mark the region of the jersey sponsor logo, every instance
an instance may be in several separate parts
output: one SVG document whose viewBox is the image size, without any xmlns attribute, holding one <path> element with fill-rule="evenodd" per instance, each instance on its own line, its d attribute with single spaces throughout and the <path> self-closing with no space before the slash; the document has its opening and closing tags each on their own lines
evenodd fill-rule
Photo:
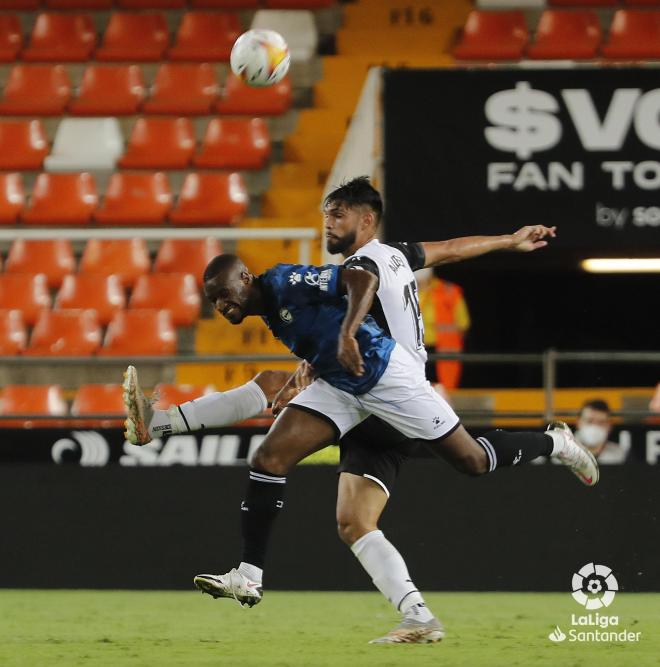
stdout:
<svg viewBox="0 0 660 667">
<path fill-rule="evenodd" d="M 388 263 L 388 267 L 396 274 L 400 268 L 406 265 L 405 264 L 404 260 L 399 257 L 395 255 L 392 255 Z"/>
<path fill-rule="evenodd" d="M 301 274 L 299 273 L 293 273 L 289 275 L 288 281 L 290 285 L 294 286 L 301 282 L 302 278 Z"/>
<path fill-rule="evenodd" d="M 305 274 L 304 280 L 307 285 L 314 286 L 318 286 L 320 278 L 318 273 L 311 271 L 307 271 Z"/>
<path fill-rule="evenodd" d="M 281 320 L 286 324 L 290 324 L 293 320 L 293 316 L 289 310 L 285 308 L 281 308 L 279 311 L 279 315 Z"/>
<path fill-rule="evenodd" d="M 319 277 L 319 289 L 322 291 L 328 291 L 328 286 L 330 281 L 332 277 L 332 269 L 325 269 L 320 272 Z"/>
</svg>

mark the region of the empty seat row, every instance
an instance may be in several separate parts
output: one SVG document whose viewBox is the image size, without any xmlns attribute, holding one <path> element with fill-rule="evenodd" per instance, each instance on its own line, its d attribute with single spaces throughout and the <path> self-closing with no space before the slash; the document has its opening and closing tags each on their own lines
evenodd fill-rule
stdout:
<svg viewBox="0 0 660 667">
<path fill-rule="evenodd" d="M 159 66 L 154 83 L 148 97 L 140 66 L 134 65 L 89 65 L 84 71 L 78 95 L 74 97 L 71 82 L 64 65 L 16 65 L 11 69 L 0 105 L 0 115 L 61 115 L 66 112 L 76 115 L 92 115 L 112 116 L 136 114 L 141 111 L 148 114 L 171 114 L 202 115 L 214 112 L 226 114 L 275 115 L 285 113 L 292 105 L 291 83 L 288 78 L 271 87 L 254 88 L 244 84 L 231 73 L 222 91 L 214 68 L 207 63 L 197 64 L 164 64 Z"/>
<path fill-rule="evenodd" d="M 209 172 L 187 174 L 175 204 L 166 174 L 162 172 L 117 172 L 112 175 L 103 201 L 100 205 L 94 178 L 89 172 L 75 174 L 61 173 L 42 173 L 38 175 L 29 204 L 25 203 L 20 173 L 0 174 L 0 224 L 15 224 L 19 221 L 28 225 L 51 226 L 75 226 L 88 225 L 93 221 L 102 225 L 161 225 L 168 221 L 174 225 L 217 226 L 236 224 L 246 213 L 249 198 L 243 177 L 239 173 Z"/>
<path fill-rule="evenodd" d="M 257 9 L 261 7 L 266 7 L 276 9 L 316 9 L 328 7 L 336 4 L 336 0 L 2 0 L 2 9 L 35 10 L 43 8 L 52 9 L 67 9 L 106 10 L 114 7 L 122 9 L 183 9 L 187 7 L 194 9 L 198 8 L 229 9 Z"/>
<path fill-rule="evenodd" d="M 602 55 L 608 58 L 626 59 L 635 58 L 660 58 L 660 11 L 619 10 L 615 12 L 610 27 L 608 40 L 604 43 L 598 16 L 593 11 L 547 10 L 541 15 L 534 43 L 529 43 L 530 38 L 523 11 L 498 12 L 472 11 L 468 17 L 461 40 L 452 53 L 459 60 L 515 60 L 525 57 L 540 59 L 589 59 Z"/>
</svg>

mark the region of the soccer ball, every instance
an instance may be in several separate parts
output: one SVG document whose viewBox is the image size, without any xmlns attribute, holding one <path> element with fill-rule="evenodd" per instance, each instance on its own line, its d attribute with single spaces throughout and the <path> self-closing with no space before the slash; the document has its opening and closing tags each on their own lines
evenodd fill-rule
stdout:
<svg viewBox="0 0 660 667">
<path fill-rule="evenodd" d="M 243 33 L 236 41 L 232 49 L 230 57 L 230 63 L 233 73 L 242 81 L 250 86 L 261 87 L 272 85 L 282 80 L 288 71 L 290 63 L 290 57 L 287 43 L 280 34 L 274 31 L 255 29 Z"/>
</svg>

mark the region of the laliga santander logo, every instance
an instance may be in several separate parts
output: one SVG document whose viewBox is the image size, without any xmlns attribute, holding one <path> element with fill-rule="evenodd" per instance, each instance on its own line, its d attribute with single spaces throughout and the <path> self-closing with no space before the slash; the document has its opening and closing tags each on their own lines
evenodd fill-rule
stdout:
<svg viewBox="0 0 660 667">
<path fill-rule="evenodd" d="M 609 606 L 613 601 L 618 587 L 618 583 L 610 568 L 601 564 L 588 563 L 572 576 L 572 596 L 576 601 L 587 609 L 594 610 Z"/>
</svg>

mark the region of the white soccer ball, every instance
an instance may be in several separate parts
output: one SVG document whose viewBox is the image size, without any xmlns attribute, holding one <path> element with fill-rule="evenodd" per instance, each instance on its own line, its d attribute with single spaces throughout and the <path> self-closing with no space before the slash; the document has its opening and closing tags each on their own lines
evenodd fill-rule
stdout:
<svg viewBox="0 0 660 667">
<path fill-rule="evenodd" d="M 254 29 L 243 33 L 236 41 L 232 49 L 230 57 L 230 63 L 233 73 L 248 85 L 258 87 L 270 86 L 282 80 L 288 72 L 290 61 L 290 57 L 287 43 L 279 33 L 269 30 Z"/>
</svg>

